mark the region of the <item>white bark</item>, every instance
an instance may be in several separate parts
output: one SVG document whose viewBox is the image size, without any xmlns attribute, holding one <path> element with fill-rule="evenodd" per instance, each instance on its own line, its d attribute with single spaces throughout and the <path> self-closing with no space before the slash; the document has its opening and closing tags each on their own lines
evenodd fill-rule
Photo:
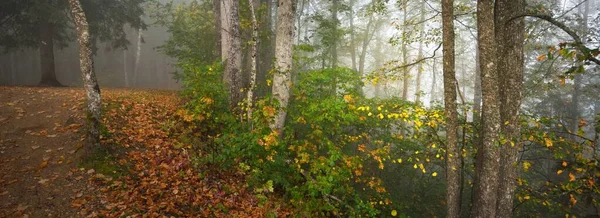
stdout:
<svg viewBox="0 0 600 218">
<path fill-rule="evenodd" d="M 127 51 L 125 48 L 123 51 L 123 69 L 125 82 L 125 86 L 128 87 L 129 87 L 129 74 L 127 70 Z"/>
<path fill-rule="evenodd" d="M 68 0 L 70 5 L 72 15 L 77 30 L 78 36 L 80 60 L 80 66 L 87 97 L 88 127 L 88 139 L 92 145 L 99 145 L 100 139 L 101 93 L 95 76 L 93 58 L 91 48 L 91 44 L 88 23 L 84 12 L 79 1 L 80 0 Z"/>
<path fill-rule="evenodd" d="M 247 104 L 248 102 L 247 119 L 252 123 L 253 101 L 254 90 L 256 86 L 257 66 L 256 58 L 257 54 L 257 46 L 259 38 L 258 37 L 258 24 L 256 18 L 254 7 L 254 4 L 252 0 L 248 0 L 250 8 L 252 21 L 252 34 L 251 57 L 251 64 L 250 81 L 250 85 L 249 89 L 247 93 Z"/>
<path fill-rule="evenodd" d="M 271 129 L 281 134 L 281 131 L 284 126 L 285 120 L 287 114 L 286 110 L 288 105 L 292 83 L 290 74 L 292 66 L 292 55 L 293 27 L 294 18 L 293 5 L 293 0 L 278 0 L 277 20 L 276 47 L 275 46 L 276 62 L 275 64 L 276 70 L 274 77 L 272 90 L 274 99 L 279 102 L 279 108 L 278 112 L 275 116 L 274 122 L 271 125 Z"/>
</svg>

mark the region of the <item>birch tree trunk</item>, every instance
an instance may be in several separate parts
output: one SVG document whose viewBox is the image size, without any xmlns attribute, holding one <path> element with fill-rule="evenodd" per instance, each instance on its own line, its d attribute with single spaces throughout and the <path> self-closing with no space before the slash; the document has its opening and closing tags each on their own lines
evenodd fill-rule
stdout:
<svg viewBox="0 0 600 218">
<path fill-rule="evenodd" d="M 278 0 L 277 21 L 277 32 L 275 52 L 276 56 L 276 70 L 273 81 L 272 91 L 274 99 L 278 101 L 279 107 L 277 114 L 275 116 L 274 121 L 271 125 L 271 129 L 278 132 L 281 136 L 287 114 L 286 110 L 288 105 L 292 83 L 291 79 L 292 57 L 292 50 L 294 14 L 294 0 Z"/>
<path fill-rule="evenodd" d="M 447 213 L 447 217 L 452 218 L 456 218 L 460 217 L 461 203 L 461 180 L 460 176 L 461 168 L 461 153 L 457 143 L 458 137 L 458 130 L 457 95 L 457 87 L 455 72 L 455 46 L 454 17 L 453 0 L 442 0 L 442 20 L 443 36 L 443 72 L 444 94 L 444 102 L 446 118 L 446 171 L 447 193 L 446 191 Z"/>
<path fill-rule="evenodd" d="M 80 66 L 87 98 L 88 128 L 88 140 L 93 145 L 100 145 L 101 97 L 100 89 L 97 82 L 95 74 L 88 23 L 86 17 L 79 0 L 68 0 L 76 28 L 78 37 L 80 60 Z"/>
<path fill-rule="evenodd" d="M 248 105 L 247 116 L 248 121 L 252 123 L 253 101 L 254 91 L 256 86 L 257 68 L 257 64 L 256 60 L 257 54 L 257 45 L 259 40 L 258 35 L 258 25 L 255 13 L 254 3 L 252 0 L 248 0 L 249 5 L 251 14 L 252 26 L 251 52 L 251 56 L 250 65 L 251 63 L 250 75 L 249 88 L 247 92 L 247 98 L 246 100 Z"/>
<path fill-rule="evenodd" d="M 519 114 L 522 98 L 522 88 L 524 69 L 524 59 L 523 48 L 525 29 L 524 18 L 511 19 L 525 12 L 525 4 L 519 0 L 496 0 L 496 41 L 499 43 L 497 48 L 498 62 L 498 74 L 503 73 L 499 76 L 500 88 L 499 92 L 501 103 L 501 128 L 503 135 L 509 142 L 500 145 L 500 163 L 498 195 L 496 217 L 507 218 L 512 217 L 513 201 L 516 185 L 518 152 L 521 148 L 520 137 L 520 129 Z"/>
<path fill-rule="evenodd" d="M 494 0 L 478 0 L 477 6 L 478 47 L 480 54 L 482 97 L 483 104 L 482 109 L 483 122 L 482 131 L 482 143 L 479 147 L 477 157 L 476 175 L 478 182 L 474 185 L 476 194 L 473 203 L 473 217 L 491 218 L 496 216 L 497 199 L 498 189 L 500 153 L 498 146 L 499 141 L 500 121 L 501 123 L 499 108 L 498 79 L 496 57 L 496 46 L 494 30 Z"/>
</svg>

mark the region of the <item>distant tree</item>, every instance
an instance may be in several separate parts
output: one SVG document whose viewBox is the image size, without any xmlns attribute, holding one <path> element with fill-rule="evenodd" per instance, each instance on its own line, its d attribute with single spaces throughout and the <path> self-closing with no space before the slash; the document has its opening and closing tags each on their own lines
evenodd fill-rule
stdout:
<svg viewBox="0 0 600 218">
<path fill-rule="evenodd" d="M 289 101 L 290 95 L 290 91 L 292 84 L 291 76 L 292 62 L 292 48 L 294 25 L 294 5 L 295 1 L 291 0 L 278 0 L 277 19 L 277 31 L 275 52 L 276 54 L 276 62 L 275 66 L 276 70 L 273 80 L 273 84 L 272 91 L 274 99 L 278 101 L 280 109 L 279 109 L 271 126 L 272 130 L 277 131 L 281 134 L 283 129 L 287 113 L 286 111 Z"/>
<path fill-rule="evenodd" d="M 94 70 L 94 66 L 92 48 L 92 44 L 90 35 L 90 31 L 85 13 L 79 0 L 68 0 L 71 10 L 72 15 L 76 28 L 78 37 L 80 58 L 80 66 L 85 89 L 87 94 L 88 131 L 88 138 L 91 145 L 99 145 L 100 141 L 100 132 L 101 98 L 100 89 L 97 82 Z"/>
<path fill-rule="evenodd" d="M 75 39 L 75 32 L 70 24 L 70 14 L 67 1 L 59 0 L 3 0 L 0 4 L 0 46 L 6 51 L 23 48 L 38 48 L 40 52 L 42 77 L 39 85 L 52 86 L 61 86 L 60 82 L 56 78 L 54 59 L 54 49 L 67 47 L 69 42 Z M 141 18 L 144 13 L 143 4 L 153 0 L 81 0 L 81 5 L 87 14 L 92 50 L 94 54 L 97 42 L 111 42 L 113 46 L 125 48 L 129 43 L 126 37 L 125 24 L 137 29 L 145 29 L 146 25 Z"/>
</svg>

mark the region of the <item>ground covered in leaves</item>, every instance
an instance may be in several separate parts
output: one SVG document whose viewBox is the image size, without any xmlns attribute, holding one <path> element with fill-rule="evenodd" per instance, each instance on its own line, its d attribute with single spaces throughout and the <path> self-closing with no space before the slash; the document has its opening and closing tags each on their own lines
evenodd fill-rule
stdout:
<svg viewBox="0 0 600 218">
<path fill-rule="evenodd" d="M 260 201 L 246 184 L 242 174 L 235 172 L 224 172 L 220 170 L 194 167 L 193 156 L 189 146 L 180 142 L 177 129 L 178 117 L 174 115 L 181 103 L 176 92 L 164 91 L 102 90 L 104 111 L 103 115 L 105 128 L 102 133 L 103 147 L 94 148 L 85 145 L 84 93 L 81 89 L 57 88 L 0 87 L 0 217 L 123 217 L 130 216 L 221 217 L 244 217 L 289 216 L 291 211 L 274 199 Z"/>
</svg>

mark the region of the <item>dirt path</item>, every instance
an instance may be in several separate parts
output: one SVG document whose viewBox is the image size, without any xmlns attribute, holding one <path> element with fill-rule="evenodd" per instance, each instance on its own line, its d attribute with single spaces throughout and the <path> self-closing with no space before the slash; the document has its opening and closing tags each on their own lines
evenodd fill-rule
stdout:
<svg viewBox="0 0 600 218">
<path fill-rule="evenodd" d="M 217 169 L 203 172 L 192 166 L 197 163 L 188 151 L 189 144 L 181 142 L 180 137 L 193 137 L 179 131 L 186 126 L 177 125 L 182 119 L 177 113 L 181 102 L 176 93 L 171 91 L 110 89 L 102 90 L 103 102 L 103 117 L 102 146 L 92 149 L 84 146 L 84 93 L 82 89 L 60 88 L 0 87 L 0 218 L 7 217 L 160 217 L 164 216 L 193 217 L 263 217 L 276 214 L 285 217 L 291 214 L 289 208 L 283 208 L 281 201 L 271 197 L 260 200 L 247 185 L 242 172 L 222 172 Z"/>
<path fill-rule="evenodd" d="M 70 207 L 72 198 L 83 193 L 87 185 L 81 177 L 74 176 L 78 154 L 77 149 L 82 146 L 80 128 L 83 122 L 78 117 L 81 113 L 81 107 L 83 103 L 83 93 L 80 89 L 58 88 L 0 87 L 0 217 L 75 217 L 76 211 Z"/>
</svg>

